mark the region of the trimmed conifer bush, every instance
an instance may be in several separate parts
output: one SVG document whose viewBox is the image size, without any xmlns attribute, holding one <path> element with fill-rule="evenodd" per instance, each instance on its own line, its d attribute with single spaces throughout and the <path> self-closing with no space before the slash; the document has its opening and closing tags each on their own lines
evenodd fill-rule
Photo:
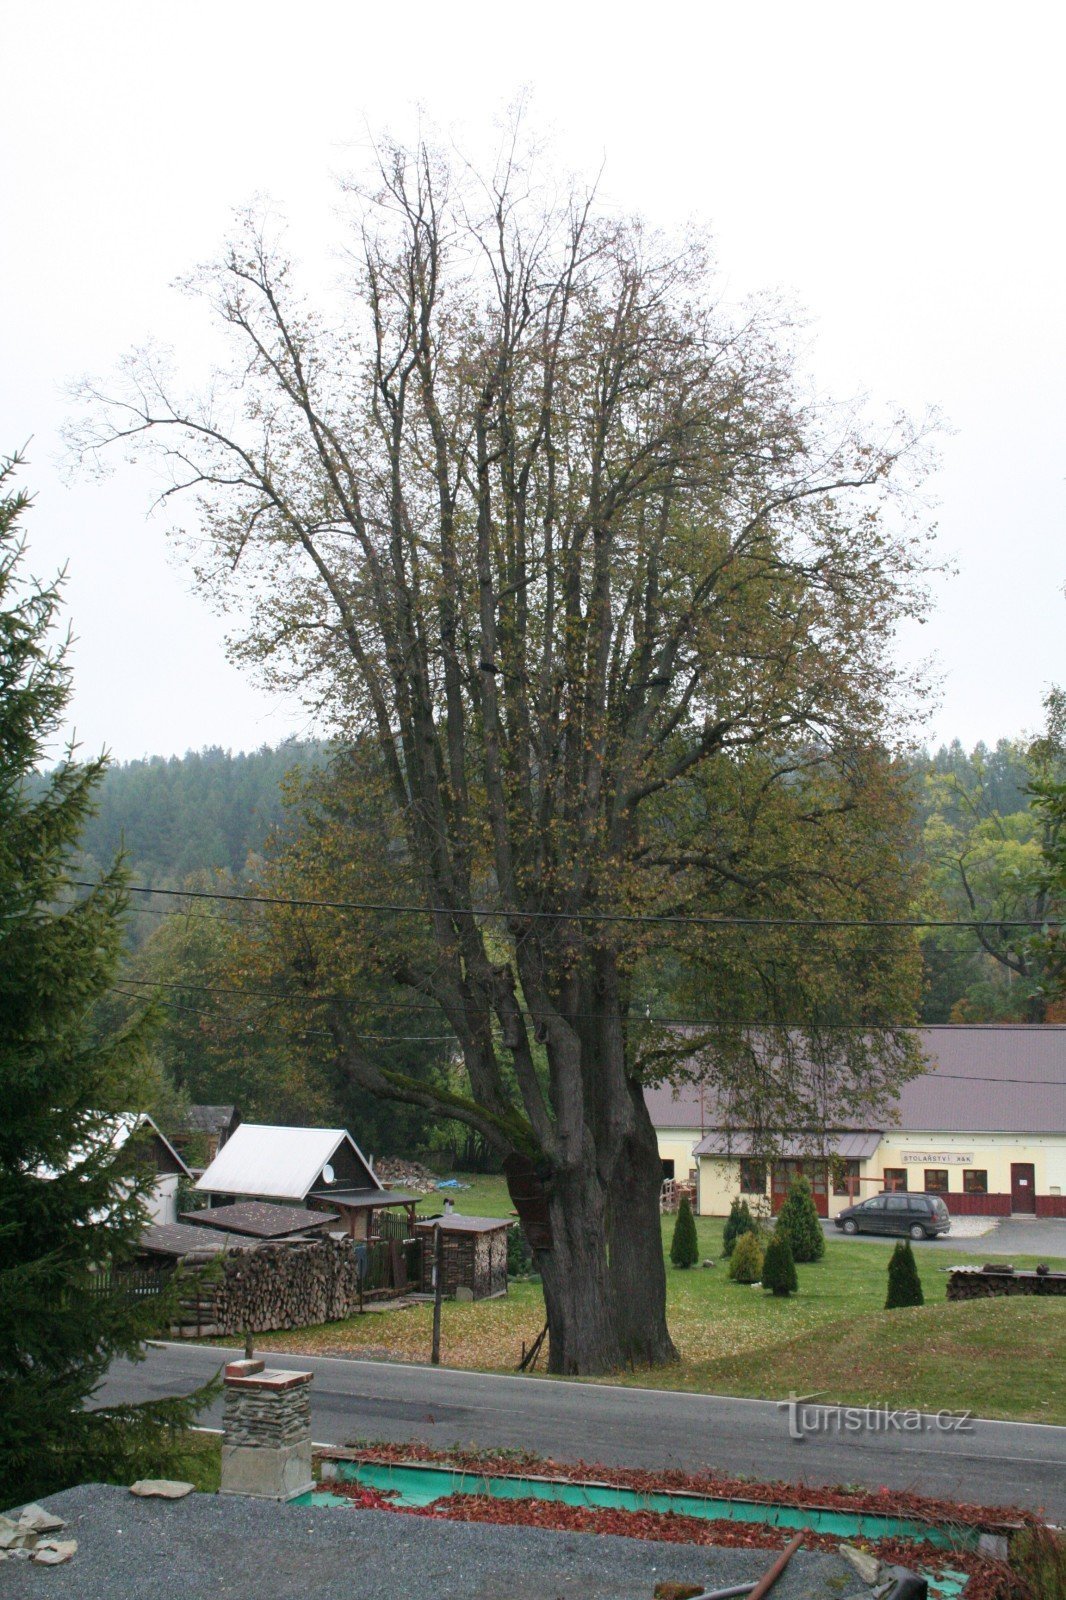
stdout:
<svg viewBox="0 0 1066 1600">
<path fill-rule="evenodd" d="M 696 1226 L 688 1196 L 682 1194 L 674 1228 L 670 1252 L 670 1258 L 674 1266 L 680 1268 L 688 1268 L 695 1264 L 699 1258 L 699 1249 Z"/>
<path fill-rule="evenodd" d="M 735 1281 L 745 1285 L 760 1282 L 763 1268 L 763 1255 L 757 1234 L 753 1230 L 742 1234 L 737 1238 L 730 1261 L 729 1276 Z"/>
<path fill-rule="evenodd" d="M 723 1255 L 727 1258 L 731 1256 L 737 1239 L 743 1234 L 756 1231 L 755 1224 L 748 1202 L 744 1199 L 734 1198 L 723 1230 Z"/>
<path fill-rule="evenodd" d="M 924 1296 L 915 1258 L 909 1240 L 899 1240 L 888 1263 L 888 1293 L 884 1309 L 890 1309 L 924 1305 Z"/>
<path fill-rule="evenodd" d="M 763 1263 L 761 1280 L 764 1288 L 769 1289 L 777 1296 L 787 1296 L 798 1291 L 798 1282 L 793 1255 L 787 1235 L 775 1231 L 767 1246 Z"/>
<path fill-rule="evenodd" d="M 810 1181 L 801 1175 L 792 1180 L 786 1200 L 777 1219 L 777 1232 L 787 1237 L 795 1263 L 815 1262 L 823 1257 L 825 1249 L 825 1238 L 814 1202 Z"/>
</svg>

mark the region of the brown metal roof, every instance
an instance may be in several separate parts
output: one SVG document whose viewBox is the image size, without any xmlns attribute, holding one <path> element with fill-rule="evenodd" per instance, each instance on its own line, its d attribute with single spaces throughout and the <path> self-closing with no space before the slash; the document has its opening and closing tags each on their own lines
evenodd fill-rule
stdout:
<svg viewBox="0 0 1066 1600">
<path fill-rule="evenodd" d="M 454 1213 L 436 1217 L 417 1219 L 415 1225 L 417 1231 L 429 1231 L 439 1226 L 443 1233 L 487 1233 L 507 1229 L 511 1226 L 511 1220 L 504 1218 L 493 1218 L 470 1216 Z"/>
<path fill-rule="evenodd" d="M 191 1134 L 205 1134 L 220 1133 L 230 1128 L 237 1116 L 236 1107 L 232 1105 L 202 1105 L 196 1104 L 187 1106 L 181 1117 L 181 1131 Z"/>
<path fill-rule="evenodd" d="M 914 1132 L 1019 1133 L 1066 1133 L 1066 1025 L 937 1025 L 916 1031 L 930 1071 L 902 1086 L 898 1099 L 898 1127 Z M 645 1100 L 657 1129 L 713 1129 L 719 1116 L 714 1088 L 704 1088 L 702 1112 L 699 1085 L 687 1083 L 675 1089 L 669 1084 L 645 1090 Z"/>
<path fill-rule="evenodd" d="M 424 1198 L 420 1195 L 399 1190 L 373 1189 L 344 1189 L 333 1186 L 328 1189 L 312 1191 L 309 1197 L 351 1209 L 380 1209 L 384 1207 L 413 1204 Z"/>
<path fill-rule="evenodd" d="M 771 1155 L 786 1159 L 809 1157 L 821 1147 L 821 1136 L 813 1133 L 808 1140 L 801 1135 L 785 1135 L 777 1138 L 757 1135 L 750 1130 L 712 1130 L 701 1139 L 693 1151 L 694 1155 L 746 1157 Z M 866 1160 L 874 1153 L 882 1137 L 880 1131 L 842 1131 L 826 1133 L 825 1144 L 829 1152 L 844 1160 Z"/>
<path fill-rule="evenodd" d="M 257 1248 L 255 1242 L 244 1236 L 177 1223 L 150 1225 L 144 1229 L 139 1240 L 139 1248 L 146 1253 L 177 1258 L 182 1258 L 192 1254 L 219 1253 L 225 1250 L 244 1250 Z"/>
<path fill-rule="evenodd" d="M 182 1220 L 201 1228 L 218 1229 L 259 1238 L 278 1238 L 314 1229 L 319 1230 L 340 1220 L 338 1215 L 301 1207 L 286 1206 L 258 1200 L 181 1213 Z"/>
</svg>

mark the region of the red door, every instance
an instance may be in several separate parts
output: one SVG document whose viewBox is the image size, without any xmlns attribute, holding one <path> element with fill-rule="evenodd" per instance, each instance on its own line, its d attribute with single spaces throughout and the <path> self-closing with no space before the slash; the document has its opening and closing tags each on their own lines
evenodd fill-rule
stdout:
<svg viewBox="0 0 1066 1600">
<path fill-rule="evenodd" d="M 792 1179 L 801 1174 L 805 1174 L 811 1183 L 813 1200 L 817 1214 L 824 1218 L 828 1216 L 828 1172 L 827 1163 L 815 1160 L 808 1161 L 783 1159 L 774 1162 L 772 1166 L 771 1191 L 772 1214 L 776 1215 L 784 1204 Z"/>
<path fill-rule="evenodd" d="M 1011 1195 L 1013 1212 L 1035 1214 L 1036 1210 L 1035 1183 L 1035 1166 L 1030 1163 L 1011 1163 Z"/>
</svg>

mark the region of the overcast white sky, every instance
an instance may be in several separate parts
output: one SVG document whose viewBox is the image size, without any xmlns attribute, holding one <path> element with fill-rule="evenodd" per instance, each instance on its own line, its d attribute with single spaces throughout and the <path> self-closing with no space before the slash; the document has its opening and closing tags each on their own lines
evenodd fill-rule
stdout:
<svg viewBox="0 0 1066 1600">
<path fill-rule="evenodd" d="M 69 560 L 68 610 L 77 637 L 74 724 L 88 752 L 106 744 L 120 759 L 216 744 L 245 749 L 307 729 L 299 708 L 260 692 L 225 661 L 222 631 L 167 548 L 160 519 L 145 520 L 151 484 L 124 467 L 107 483 L 66 482 L 58 470 L 70 379 L 109 371 L 121 353 L 148 336 L 175 342 L 196 369 L 208 351 L 171 281 L 220 247 L 234 207 L 267 193 L 290 215 L 301 255 L 324 260 L 332 228 L 333 177 L 356 164 L 368 129 L 410 131 L 416 102 L 474 152 L 491 137 L 491 119 L 526 86 L 566 165 L 592 173 L 606 160 L 603 187 L 611 200 L 669 227 L 693 215 L 712 223 L 729 294 L 783 287 L 811 317 L 810 364 L 823 388 L 913 410 L 939 405 L 953 426 L 935 482 L 942 551 L 956 558 L 958 575 L 939 584 L 934 616 L 903 648 L 935 655 L 945 678 L 928 737 L 995 738 L 1039 725 L 1042 692 L 1066 676 L 1066 301 L 1063 290 L 1063 6 L 871 0 L 846 3 L 557 4 L 411 0 L 402 7 L 329 0 L 187 0 L 181 7 L 103 0 L 37 0 L 4 7 L 0 185 L 0 451 L 33 439 L 25 481 L 39 496 L 29 523 L 32 569 L 42 575 Z"/>
</svg>

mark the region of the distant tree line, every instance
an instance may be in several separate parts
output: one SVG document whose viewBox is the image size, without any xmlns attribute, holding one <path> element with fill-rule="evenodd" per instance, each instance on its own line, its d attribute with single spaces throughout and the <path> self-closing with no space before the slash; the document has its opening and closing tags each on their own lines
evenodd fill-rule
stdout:
<svg viewBox="0 0 1066 1600">
<path fill-rule="evenodd" d="M 133 882 L 147 886 L 182 887 L 196 874 L 224 873 L 240 882 L 251 858 L 261 856 L 273 831 L 285 826 L 284 789 L 287 775 L 296 770 L 305 772 L 327 760 L 328 745 L 315 741 L 287 741 L 276 747 L 236 753 L 215 746 L 170 757 L 153 756 L 107 766 L 96 793 L 94 814 L 85 823 L 79 847 L 87 875 L 101 872 L 122 852 Z M 141 944 L 145 930 L 135 916 L 132 940 Z"/>
<path fill-rule="evenodd" d="M 322 944 L 344 951 L 344 930 L 314 931 L 304 915 L 273 947 L 307 943 L 306 962 L 267 960 L 245 917 L 222 904 L 199 902 L 150 913 L 134 895 L 125 966 L 115 991 L 99 1012 L 102 1029 L 125 1023 L 154 995 L 161 1019 L 155 1043 L 157 1113 L 165 1123 L 178 1117 L 186 1101 L 237 1103 L 245 1116 L 270 1121 L 335 1122 L 351 1126 L 368 1149 L 380 1154 L 407 1153 L 465 1166 L 485 1164 L 489 1151 L 470 1131 L 419 1109 L 367 1094 L 346 1072 L 322 1012 L 320 990 L 342 983 L 343 972 L 321 970 Z M 915 908 L 935 917 L 985 920 L 976 933 L 939 930 L 922 940 L 922 1022 L 1061 1021 L 1064 1009 L 1044 968 L 1055 968 L 1055 941 L 1001 923 L 1062 913 L 1062 882 L 1048 865 L 1062 845 L 1063 748 L 1061 698 L 1051 694 L 1042 735 L 964 749 L 959 741 L 912 757 L 907 775 L 913 802 Z M 278 862 L 298 851 L 322 861 L 336 820 L 308 822 L 308 797 L 332 789 L 328 745 L 312 741 L 236 754 L 216 749 L 112 765 L 98 784 L 98 811 L 83 828 L 81 868 L 91 874 L 125 848 L 136 883 L 169 887 L 234 887 L 278 879 Z M 356 1025 L 386 1067 L 461 1093 L 466 1087 L 453 1044 L 434 1009 L 397 1009 L 363 982 L 354 997 Z M 665 963 L 654 979 L 658 1008 L 691 1011 L 700 999 Z"/>
<path fill-rule="evenodd" d="M 933 915 L 988 919 L 978 936 L 940 931 L 922 941 L 924 976 L 921 1016 L 923 1022 L 1041 1020 L 1058 1011 L 1044 993 L 1040 940 L 1000 930 L 1002 921 L 1051 915 L 1052 883 L 1040 891 L 1040 865 L 1055 847 L 1058 834 L 1050 801 L 1037 793 L 1042 783 L 1049 794 L 1066 775 L 1060 695 L 1049 695 L 1047 726 L 1038 738 L 1003 739 L 966 750 L 959 740 L 916 755 L 909 764 L 915 815 L 915 873 L 925 884 L 922 909 Z M 81 840 L 81 867 L 94 878 L 123 850 L 134 883 L 164 887 L 207 887 L 221 875 L 239 885 L 298 823 L 285 797 L 329 761 L 329 746 L 321 741 L 290 742 L 237 754 L 215 747 L 185 754 L 115 763 L 106 769 Z M 164 907 L 139 904 L 129 919 L 127 943 L 139 951 L 165 920 Z M 196 968 L 195 942 L 186 924 L 181 965 Z M 156 947 L 167 948 L 178 936 L 171 928 Z"/>
</svg>

